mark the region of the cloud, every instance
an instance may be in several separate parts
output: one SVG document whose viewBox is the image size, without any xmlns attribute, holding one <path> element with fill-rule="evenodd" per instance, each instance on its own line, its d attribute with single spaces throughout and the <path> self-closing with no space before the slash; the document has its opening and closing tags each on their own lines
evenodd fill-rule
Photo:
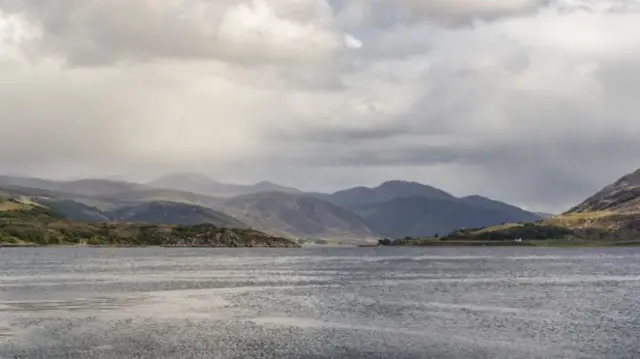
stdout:
<svg viewBox="0 0 640 359">
<path fill-rule="evenodd" d="M 493 20 L 498 18 L 528 14 L 535 11 L 548 2 L 547 0 L 496 0 L 492 1 L 476 0 L 395 0 L 395 3 L 407 10 L 409 18 L 426 18 L 445 23 L 454 24 L 458 24 L 475 20 Z"/>
<path fill-rule="evenodd" d="M 453 27 L 465 26 L 479 22 L 490 22 L 505 18 L 522 16 L 532 14 L 549 4 L 551 0 L 495 0 L 491 1 L 479 0 L 407 0 L 373 1 L 356 0 L 350 1 L 337 1 L 341 20 L 350 25 L 368 22 L 383 27 L 390 27 L 404 23 L 416 24 L 425 21 L 429 21 L 442 26 Z"/>
<path fill-rule="evenodd" d="M 24 16 L 38 29 L 41 35 L 33 46 L 45 53 L 50 52 L 65 58 L 70 64 L 78 66 L 101 65 L 122 61 L 131 62 L 162 58 L 181 59 L 215 58 L 237 63 L 252 64 L 268 62 L 323 62 L 343 46 L 341 34 L 335 32 L 332 23 L 331 8 L 322 0 L 299 1 L 293 0 L 210 1 L 192 0 L 168 0 L 146 1 L 104 0 L 89 1 L 75 0 L 55 0 L 44 2 L 16 2 L 9 0 L 1 0 L 0 5 L 6 12 Z"/>
<path fill-rule="evenodd" d="M 268 179 L 312 190 L 328 190 L 355 185 L 373 185 L 395 177 L 432 184 L 460 195 L 477 193 L 536 209 L 561 211 L 637 166 L 640 104 L 636 101 L 640 76 L 640 17 L 633 1 L 608 0 L 490 1 L 342 1 L 302 0 L 242 1 L 220 0 L 95 1 L 59 0 L 44 2 L 0 0 L 0 161 L 3 171 L 48 176 L 88 176 L 118 173 L 131 178 L 146 178 L 172 171 L 200 171 L 221 180 L 251 182 Z"/>
</svg>

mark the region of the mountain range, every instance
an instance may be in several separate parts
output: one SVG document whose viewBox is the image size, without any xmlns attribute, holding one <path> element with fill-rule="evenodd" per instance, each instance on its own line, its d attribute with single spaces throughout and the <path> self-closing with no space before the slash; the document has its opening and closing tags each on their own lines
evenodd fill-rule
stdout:
<svg viewBox="0 0 640 359">
<path fill-rule="evenodd" d="M 157 188 L 170 189 L 178 190 L 216 197 L 230 197 L 256 193 L 273 191 L 289 193 L 300 193 L 300 191 L 294 188 L 282 186 L 276 184 L 268 181 L 264 181 L 251 185 L 245 185 L 231 184 L 219 182 L 201 174 L 193 173 L 177 173 L 163 176 L 148 183 L 149 186 Z"/>
<path fill-rule="evenodd" d="M 221 183 L 201 174 L 178 173 L 167 175 L 146 183 L 138 183 L 105 179 L 87 179 L 72 181 L 56 181 L 38 178 L 0 176 L 0 194 L 7 196 L 26 196 L 47 206 L 73 220 L 96 222 L 110 221 L 161 224 L 184 224 L 210 223 L 222 227 L 249 227 L 272 234 L 291 238 L 324 239 L 348 243 L 356 243 L 385 236 L 392 237 L 443 235 L 462 228 L 488 226 L 508 222 L 525 222 L 539 220 L 541 216 L 511 205 L 480 196 L 457 197 L 443 190 L 420 183 L 396 180 L 385 182 L 375 187 L 355 187 L 331 193 L 311 193 L 265 181 L 250 185 Z"/>
</svg>

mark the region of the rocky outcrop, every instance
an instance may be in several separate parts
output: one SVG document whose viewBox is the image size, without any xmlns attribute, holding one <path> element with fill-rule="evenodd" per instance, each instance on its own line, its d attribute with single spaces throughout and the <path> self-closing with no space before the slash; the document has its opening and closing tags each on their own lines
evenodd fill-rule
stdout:
<svg viewBox="0 0 640 359">
<path fill-rule="evenodd" d="M 262 232 L 252 230 L 236 229 L 223 229 L 212 226 L 200 225 L 191 230 L 195 233 L 181 233 L 181 231 L 174 232 L 171 237 L 167 238 L 165 246 L 184 247 L 300 247 L 297 243 L 289 239 L 268 235 Z"/>
</svg>

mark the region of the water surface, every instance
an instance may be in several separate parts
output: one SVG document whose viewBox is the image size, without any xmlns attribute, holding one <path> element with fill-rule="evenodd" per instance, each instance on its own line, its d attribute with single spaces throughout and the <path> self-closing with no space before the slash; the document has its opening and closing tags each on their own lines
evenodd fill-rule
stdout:
<svg viewBox="0 0 640 359">
<path fill-rule="evenodd" d="M 0 253 L 0 358 L 376 358 L 640 358 L 640 249 L 439 248 L 188 249 L 145 248 L 123 249 L 100 248 L 1 248 Z"/>
</svg>

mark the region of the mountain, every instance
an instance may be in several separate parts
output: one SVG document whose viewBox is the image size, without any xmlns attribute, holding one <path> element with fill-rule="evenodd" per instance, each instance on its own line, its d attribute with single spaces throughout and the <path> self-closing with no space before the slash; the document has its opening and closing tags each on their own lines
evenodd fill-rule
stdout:
<svg viewBox="0 0 640 359">
<path fill-rule="evenodd" d="M 479 227 L 509 222 L 518 222 L 535 220 L 540 217 L 519 208 L 481 197 L 444 199 L 440 198 L 429 198 L 418 196 L 403 197 L 380 203 L 359 207 L 355 211 L 363 216 L 365 223 L 375 232 L 392 238 L 417 237 L 447 234 L 458 229 Z"/>
<path fill-rule="evenodd" d="M 334 204 L 311 196 L 281 192 L 262 192 L 230 198 L 224 205 L 226 210 L 237 218 L 253 227 L 266 232 L 288 237 L 328 239 L 356 243 L 368 239 L 376 238 L 361 217 L 350 211 Z"/>
<path fill-rule="evenodd" d="M 148 183 L 151 187 L 191 192 L 210 196 L 229 197 L 240 195 L 272 191 L 278 191 L 290 193 L 296 193 L 301 192 L 294 188 L 282 186 L 266 181 L 260 182 L 253 185 L 244 185 L 221 183 L 201 174 L 185 173 L 178 173 L 164 176 Z"/>
<path fill-rule="evenodd" d="M 247 225 L 228 215 L 211 209 L 198 206 L 180 203 L 155 201 L 157 202 L 149 202 L 130 207 L 126 207 L 104 213 L 111 221 L 124 222 L 147 223 L 156 224 L 168 224 L 191 225 L 206 223 L 210 223 L 222 228 L 248 228 Z"/>
<path fill-rule="evenodd" d="M 580 213 L 600 211 L 612 211 L 627 212 L 640 211 L 640 169 L 622 177 L 613 183 L 603 188 L 592 196 L 586 199 L 585 201 L 570 209 L 567 213 Z"/>
<path fill-rule="evenodd" d="M 503 222 L 525 222 L 534 221 L 543 217 L 540 214 L 527 211 L 512 205 L 485 197 L 477 195 L 472 195 L 459 198 L 461 201 L 479 209 L 485 209 L 491 213 L 498 214 L 500 215 Z"/>
<path fill-rule="evenodd" d="M 363 218 L 368 227 L 374 232 L 389 237 L 398 238 L 419 236 L 442 235 L 461 228 L 484 226 L 509 222 L 518 222 L 535 220 L 541 217 L 517 207 L 476 195 L 458 198 L 442 190 L 415 182 L 395 181 L 386 182 L 374 188 L 359 187 L 337 192 L 325 197 L 332 202 L 354 212 Z"/>
<path fill-rule="evenodd" d="M 24 199 L 0 200 L 0 246 L 68 244 L 82 245 L 86 244 L 95 245 L 127 246 L 138 245 L 191 246 L 220 247 L 294 247 L 298 245 L 291 240 L 248 229 L 230 229 L 220 228 L 210 224 L 203 224 L 191 226 L 135 224 L 129 223 L 104 223 L 96 224 L 72 221 L 46 207 Z"/>
<path fill-rule="evenodd" d="M 384 202 L 398 198 L 419 196 L 428 198 L 439 199 L 455 199 L 454 196 L 442 190 L 415 182 L 411 182 L 394 180 L 385 182 L 378 186 L 373 188 L 365 187 L 357 187 L 336 192 L 327 197 L 328 200 L 338 205 L 349 208 Z"/>
<path fill-rule="evenodd" d="M 640 169 L 632 173 L 626 175 L 602 189 L 565 213 L 538 220 L 530 223 L 506 224 L 481 228 L 476 228 L 454 232 L 441 240 L 488 240 L 492 241 L 521 239 L 526 240 L 540 240 L 544 241 L 559 240 L 571 243 L 622 245 L 635 245 L 640 244 Z"/>
<path fill-rule="evenodd" d="M 70 194 L 93 196 L 105 196 L 127 191 L 141 190 L 149 187 L 136 183 L 98 179 L 87 179 L 71 181 L 58 181 L 27 177 L 0 176 L 0 186 L 16 186 L 28 188 L 33 188 Z"/>
</svg>

